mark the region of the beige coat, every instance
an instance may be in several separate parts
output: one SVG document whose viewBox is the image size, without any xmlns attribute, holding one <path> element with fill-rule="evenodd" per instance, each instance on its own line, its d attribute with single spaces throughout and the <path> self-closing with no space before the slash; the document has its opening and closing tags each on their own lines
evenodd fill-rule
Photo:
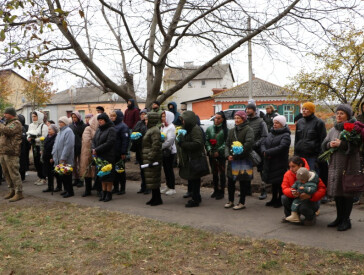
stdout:
<svg viewBox="0 0 364 275">
<path fill-rule="evenodd" d="M 90 125 L 86 127 L 83 133 L 82 138 L 81 158 L 80 163 L 80 175 L 82 178 L 87 177 L 91 178 L 94 177 L 94 167 L 89 167 L 89 166 L 92 161 L 92 156 L 91 152 L 92 140 L 95 134 L 98 127 L 98 125 L 97 116 L 93 116 L 89 121 Z"/>
</svg>

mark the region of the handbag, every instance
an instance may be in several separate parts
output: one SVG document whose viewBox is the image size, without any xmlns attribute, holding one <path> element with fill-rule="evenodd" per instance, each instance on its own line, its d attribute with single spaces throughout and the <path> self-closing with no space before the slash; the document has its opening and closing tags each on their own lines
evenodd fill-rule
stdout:
<svg viewBox="0 0 364 275">
<path fill-rule="evenodd" d="M 343 189 L 344 193 L 353 193 L 364 192 L 364 175 L 363 171 L 358 171 L 357 173 L 353 174 L 347 174 L 348 167 L 349 161 L 349 156 L 347 156 L 346 161 L 345 167 L 343 172 L 342 181 Z"/>
<path fill-rule="evenodd" d="M 203 154 L 202 152 L 201 156 L 200 156 L 196 158 L 190 158 L 189 161 L 189 173 L 191 178 L 193 179 L 200 178 L 209 174 L 210 172 L 209 166 L 208 164 L 207 157 L 204 152 Z"/>
<path fill-rule="evenodd" d="M 258 153 L 254 150 L 252 150 L 249 155 L 251 162 L 252 160 L 253 166 L 259 166 L 261 164 L 262 160 L 262 159 Z"/>
</svg>

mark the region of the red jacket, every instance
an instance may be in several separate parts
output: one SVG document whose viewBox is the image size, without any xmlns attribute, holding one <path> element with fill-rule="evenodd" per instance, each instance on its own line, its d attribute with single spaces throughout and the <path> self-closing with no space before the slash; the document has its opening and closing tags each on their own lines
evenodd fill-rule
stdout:
<svg viewBox="0 0 364 275">
<path fill-rule="evenodd" d="M 296 179 L 296 174 L 295 174 L 289 170 L 284 175 L 283 181 L 281 186 L 284 195 L 290 198 L 294 198 L 291 191 L 291 186 L 295 183 Z M 310 200 L 315 202 L 320 200 L 325 196 L 326 192 L 326 187 L 320 178 L 317 190 L 312 196 Z M 309 169 L 308 163 L 307 163 L 306 159 L 302 158 L 305 164 L 305 168 Z"/>
<path fill-rule="evenodd" d="M 133 129 L 136 124 L 140 119 L 139 109 L 135 108 L 131 108 L 133 109 L 126 109 L 124 114 L 124 118 L 123 122 L 130 128 L 128 129 Z"/>
</svg>

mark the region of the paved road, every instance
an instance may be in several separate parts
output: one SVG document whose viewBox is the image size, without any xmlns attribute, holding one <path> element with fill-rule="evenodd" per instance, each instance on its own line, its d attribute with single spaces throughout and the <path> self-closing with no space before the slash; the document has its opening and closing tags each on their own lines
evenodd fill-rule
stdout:
<svg viewBox="0 0 364 275">
<path fill-rule="evenodd" d="M 282 208 L 278 209 L 269 208 L 264 206 L 266 201 L 259 201 L 256 194 L 247 198 L 247 209 L 236 211 L 230 209 L 224 209 L 223 206 L 226 200 L 217 201 L 208 197 L 211 189 L 202 189 L 203 203 L 197 208 L 185 208 L 186 199 L 181 198 L 186 188 L 177 185 L 177 194 L 172 197 L 163 196 L 164 204 L 156 207 L 148 206 L 144 203 L 150 199 L 150 195 L 135 194 L 139 188 L 139 182 L 127 182 L 127 194 L 122 196 L 115 195 L 112 201 L 107 203 L 99 202 L 96 196 L 81 198 L 83 188 L 75 190 L 76 196 L 64 200 L 57 192 L 53 195 L 40 192 L 46 186 L 35 186 L 32 182 L 36 178 L 35 173 L 31 172 L 24 186 L 25 196 L 33 196 L 47 199 L 53 201 L 60 201 L 74 203 L 87 206 L 93 206 L 124 213 L 142 216 L 166 222 L 181 224 L 215 232 L 225 232 L 244 237 L 251 237 L 257 239 L 275 239 L 301 245 L 332 250 L 364 252 L 364 205 L 355 206 L 352 215 L 353 228 L 345 232 L 339 232 L 331 228 L 327 228 L 326 224 L 332 221 L 335 217 L 336 209 L 331 205 L 323 205 L 315 226 L 307 227 L 279 223 L 284 212 Z M 1 185 L 0 189 L 3 194 L 7 186 Z"/>
</svg>

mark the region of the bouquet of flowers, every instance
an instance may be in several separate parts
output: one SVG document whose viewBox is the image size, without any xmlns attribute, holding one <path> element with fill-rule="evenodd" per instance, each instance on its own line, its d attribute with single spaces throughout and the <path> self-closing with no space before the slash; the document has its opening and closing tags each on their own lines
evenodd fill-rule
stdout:
<svg viewBox="0 0 364 275">
<path fill-rule="evenodd" d="M 132 132 L 131 137 L 130 135 L 131 140 L 137 140 L 141 138 L 142 136 L 143 135 L 139 132 Z"/>
<path fill-rule="evenodd" d="M 38 139 L 42 142 L 45 140 L 45 137 L 42 136 Z"/>
<path fill-rule="evenodd" d="M 179 130 L 182 129 L 182 126 L 178 126 L 177 128 L 176 126 L 175 133 L 177 137 L 177 135 Z"/>
<path fill-rule="evenodd" d="M 233 155 L 239 155 L 243 153 L 243 147 L 242 143 L 238 141 L 234 141 L 231 146 L 231 151 Z"/>
<path fill-rule="evenodd" d="M 359 146 L 361 142 L 361 138 L 359 134 L 354 130 L 354 123 L 344 123 L 344 129 L 341 133 L 339 139 L 355 146 Z M 319 160 L 325 161 L 329 161 L 333 153 L 338 150 L 338 147 L 334 147 L 329 149 L 319 156 Z"/>
<path fill-rule="evenodd" d="M 72 174 L 73 170 L 72 166 L 68 164 L 65 164 L 61 163 L 56 166 L 54 170 L 57 174 L 62 175 L 68 175 Z"/>
<path fill-rule="evenodd" d="M 108 163 L 107 161 L 95 156 L 93 156 L 94 161 L 99 172 L 98 171 L 97 176 L 101 178 L 102 177 L 107 175 L 111 173 L 112 169 L 112 164 Z"/>
<path fill-rule="evenodd" d="M 177 135 L 176 138 L 178 142 L 181 136 L 185 136 L 187 133 L 188 132 L 184 129 L 180 129 L 177 131 Z"/>
<path fill-rule="evenodd" d="M 217 140 L 215 139 L 209 139 L 209 142 L 213 148 L 214 147 L 217 145 Z"/>
<path fill-rule="evenodd" d="M 161 132 L 161 138 L 162 142 L 164 142 L 166 138 L 166 134 L 163 132 Z"/>
<path fill-rule="evenodd" d="M 115 168 L 116 172 L 120 174 L 121 173 L 125 172 L 125 167 L 124 162 L 121 158 L 115 165 Z"/>
</svg>

